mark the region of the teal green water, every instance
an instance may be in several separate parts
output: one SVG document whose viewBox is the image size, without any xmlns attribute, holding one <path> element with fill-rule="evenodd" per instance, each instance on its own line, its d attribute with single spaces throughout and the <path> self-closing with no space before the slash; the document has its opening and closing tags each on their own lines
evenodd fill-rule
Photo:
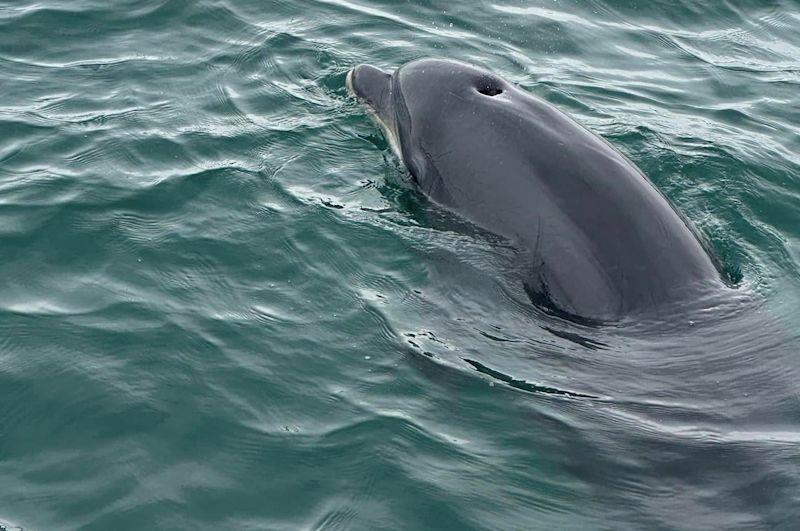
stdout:
<svg viewBox="0 0 800 531">
<path fill-rule="evenodd" d="M 431 2 L 196 0 L 0 0 L 0 528 L 15 529 L 797 529 L 800 515 L 800 108 L 800 3 L 788 1 L 509 1 Z M 414 191 L 376 128 L 344 89 L 345 71 L 363 61 L 387 69 L 424 56 L 443 56 L 488 67 L 561 108 L 627 153 L 708 238 L 738 287 L 690 322 L 663 324 L 658 333 L 643 333 L 634 326 L 588 330 L 540 315 L 525 298 L 509 246 L 451 219 Z"/>
</svg>

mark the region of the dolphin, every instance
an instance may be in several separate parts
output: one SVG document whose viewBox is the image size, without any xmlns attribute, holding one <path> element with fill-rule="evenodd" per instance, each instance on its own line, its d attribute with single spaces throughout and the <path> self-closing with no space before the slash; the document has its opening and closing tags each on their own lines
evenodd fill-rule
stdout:
<svg viewBox="0 0 800 531">
<path fill-rule="evenodd" d="M 697 232 L 641 170 L 613 146 L 547 102 L 484 69 L 452 60 L 422 59 L 405 64 L 391 74 L 364 63 L 347 72 L 346 85 L 379 126 L 394 154 L 403 162 L 416 186 L 431 200 L 476 225 L 509 240 L 525 253 L 523 287 L 534 304 L 550 313 L 577 321 L 606 322 L 643 315 L 656 316 L 680 310 L 681 304 L 701 292 L 724 286 L 718 265 Z"/>
</svg>

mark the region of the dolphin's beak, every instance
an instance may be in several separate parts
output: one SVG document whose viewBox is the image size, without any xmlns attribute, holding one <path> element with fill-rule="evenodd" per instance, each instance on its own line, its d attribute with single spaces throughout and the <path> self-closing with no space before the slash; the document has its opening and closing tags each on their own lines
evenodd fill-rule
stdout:
<svg viewBox="0 0 800 531">
<path fill-rule="evenodd" d="M 361 64 L 348 71 L 346 78 L 347 89 L 367 110 L 369 114 L 382 130 L 394 154 L 402 161 L 402 152 L 398 140 L 399 136 L 396 129 L 391 89 L 392 75 L 370 65 Z"/>
<path fill-rule="evenodd" d="M 389 102 L 391 75 L 379 69 L 367 64 L 360 64 L 350 70 L 347 75 L 346 82 L 349 91 L 360 101 L 366 104 L 377 112 L 382 112 L 387 106 Z"/>
</svg>

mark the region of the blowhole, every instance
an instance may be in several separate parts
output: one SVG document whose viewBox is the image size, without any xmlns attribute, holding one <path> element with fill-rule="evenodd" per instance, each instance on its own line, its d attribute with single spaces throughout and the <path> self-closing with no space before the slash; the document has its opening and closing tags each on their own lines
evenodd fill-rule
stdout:
<svg viewBox="0 0 800 531">
<path fill-rule="evenodd" d="M 482 78 L 478 80 L 477 88 L 478 92 L 484 95 L 492 97 L 503 93 L 503 89 L 501 88 L 500 84 L 497 80 L 490 78 Z"/>
</svg>

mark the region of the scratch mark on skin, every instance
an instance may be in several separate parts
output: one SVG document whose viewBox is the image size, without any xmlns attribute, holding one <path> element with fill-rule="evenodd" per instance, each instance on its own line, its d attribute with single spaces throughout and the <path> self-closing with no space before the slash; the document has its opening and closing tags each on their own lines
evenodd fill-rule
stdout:
<svg viewBox="0 0 800 531">
<path fill-rule="evenodd" d="M 449 94 L 463 101 L 467 101 L 466 99 L 460 96 L 454 92 L 453 91 L 449 91 Z"/>
<path fill-rule="evenodd" d="M 432 160 L 437 160 L 453 152 L 452 148 L 451 150 L 449 150 L 431 157 Z"/>
</svg>

